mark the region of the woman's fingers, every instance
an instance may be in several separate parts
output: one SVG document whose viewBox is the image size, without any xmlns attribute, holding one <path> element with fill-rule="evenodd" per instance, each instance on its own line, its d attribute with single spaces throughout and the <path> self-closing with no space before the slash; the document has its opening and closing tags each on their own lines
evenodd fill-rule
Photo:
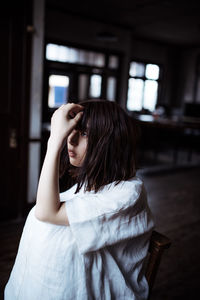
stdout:
<svg viewBox="0 0 200 300">
<path fill-rule="evenodd" d="M 71 103 L 69 104 L 63 105 L 58 109 L 55 111 L 52 117 L 51 122 L 51 132 L 52 136 L 57 137 L 57 139 L 62 139 L 69 135 L 73 129 L 77 126 L 77 124 L 80 120 L 83 114 L 84 107 L 78 104 Z"/>
<path fill-rule="evenodd" d="M 69 117 L 70 119 L 74 119 L 78 114 L 78 113 L 82 112 L 84 108 L 82 106 L 78 105 L 74 105 L 72 106 L 67 108 L 66 113 L 68 118 Z M 78 121 L 80 118 L 77 118 Z"/>
<path fill-rule="evenodd" d="M 74 119 L 77 114 L 82 111 L 83 111 L 84 107 L 78 104 L 71 103 L 67 103 L 69 104 L 63 105 L 58 109 L 62 110 L 68 119 Z"/>
<path fill-rule="evenodd" d="M 81 118 L 83 114 L 83 111 L 81 111 L 77 113 L 74 118 L 73 118 L 76 123 L 78 123 Z"/>
<path fill-rule="evenodd" d="M 60 106 L 60 108 L 66 111 L 70 111 L 72 110 L 76 112 L 80 112 L 79 111 L 84 109 L 84 107 L 78 104 L 73 103 L 70 103 Z"/>
</svg>

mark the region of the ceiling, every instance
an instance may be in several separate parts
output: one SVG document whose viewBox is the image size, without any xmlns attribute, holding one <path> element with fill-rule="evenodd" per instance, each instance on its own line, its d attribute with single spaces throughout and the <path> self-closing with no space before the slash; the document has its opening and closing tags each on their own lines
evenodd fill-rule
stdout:
<svg viewBox="0 0 200 300">
<path fill-rule="evenodd" d="M 113 25 L 130 30 L 133 36 L 138 39 L 149 40 L 165 43 L 190 46 L 200 46 L 200 0 L 151 0 L 99 0 L 98 2 L 93 0 L 84 0 L 80 1 L 76 0 L 46 0 L 47 9 L 63 10 L 71 14 Z"/>
</svg>

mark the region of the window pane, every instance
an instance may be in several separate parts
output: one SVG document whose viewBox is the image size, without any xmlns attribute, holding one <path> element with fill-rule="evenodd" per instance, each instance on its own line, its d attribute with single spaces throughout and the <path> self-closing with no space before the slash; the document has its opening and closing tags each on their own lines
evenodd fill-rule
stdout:
<svg viewBox="0 0 200 300">
<path fill-rule="evenodd" d="M 57 60 L 57 54 L 59 50 L 59 46 L 54 44 L 48 44 L 46 48 L 46 58 L 49 60 Z"/>
<path fill-rule="evenodd" d="M 57 60 L 61 62 L 67 62 L 68 60 L 69 51 L 67 47 L 61 46 L 58 47 L 57 56 Z"/>
<path fill-rule="evenodd" d="M 87 51 L 87 57 L 86 64 L 88 65 L 100 67 L 104 67 L 105 65 L 105 55 L 100 53 L 96 53 L 91 51 Z"/>
<path fill-rule="evenodd" d="M 79 81 L 78 83 L 79 87 L 78 92 L 78 96 L 80 101 L 83 100 L 85 100 L 87 97 L 87 89 L 89 80 L 89 76 L 86 74 L 80 74 L 79 77 Z"/>
<path fill-rule="evenodd" d="M 159 66 L 154 64 L 147 64 L 146 66 L 146 70 L 145 75 L 147 79 L 152 79 L 157 80 L 159 77 Z"/>
<path fill-rule="evenodd" d="M 56 61 L 72 63 L 76 63 L 89 65 L 99 67 L 104 67 L 105 65 L 105 55 L 102 53 L 100 53 L 89 51 L 64 46 L 53 44 L 47 44 L 46 49 L 46 59 Z"/>
<path fill-rule="evenodd" d="M 88 51 L 87 54 L 87 64 L 90 65 L 94 65 L 94 52 Z"/>
<path fill-rule="evenodd" d="M 133 111 L 133 110 L 137 110 L 137 111 L 142 109 L 143 91 L 144 85 L 144 81 L 140 79 L 138 79 L 130 78 L 129 81 L 128 93 L 127 106 L 128 110 Z"/>
<path fill-rule="evenodd" d="M 49 87 L 48 102 L 48 106 L 52 108 L 57 107 L 58 107 L 61 105 L 66 103 L 68 98 L 68 94 L 69 78 L 68 76 L 56 75 L 50 75 L 49 78 Z"/>
<path fill-rule="evenodd" d="M 130 66 L 130 70 L 129 72 L 130 76 L 144 77 L 142 76 L 144 76 L 145 66 L 143 63 L 131 62 Z"/>
<path fill-rule="evenodd" d="M 79 63 L 81 64 L 85 64 L 87 61 L 86 51 L 82 50 L 79 50 Z"/>
<path fill-rule="evenodd" d="M 104 67 L 105 63 L 105 55 L 100 53 L 93 52 L 91 51 L 79 50 L 79 61 L 77 61 L 81 64 L 84 64 L 99 67 Z"/>
<path fill-rule="evenodd" d="M 99 98 L 101 95 L 101 85 L 102 77 L 99 75 L 92 75 L 90 79 L 90 89 L 89 93 L 90 97 L 92 97 Z"/>
<path fill-rule="evenodd" d="M 144 108 L 150 110 L 150 111 L 154 111 L 156 105 L 157 99 L 158 85 L 157 81 L 147 80 L 145 81 L 144 96 Z"/>
<path fill-rule="evenodd" d="M 55 44 L 48 44 L 46 48 L 46 58 L 50 60 L 64 62 L 78 62 L 78 58 L 79 54 L 78 50 L 69 47 L 57 45 Z"/>
<path fill-rule="evenodd" d="M 107 100 L 114 101 L 115 101 L 116 89 L 116 78 L 114 77 L 108 77 L 107 84 Z"/>
<path fill-rule="evenodd" d="M 108 67 L 112 69 L 117 69 L 118 67 L 118 57 L 114 55 L 110 55 L 109 58 L 109 60 Z"/>
<path fill-rule="evenodd" d="M 69 49 L 68 54 L 69 52 L 68 61 L 68 62 L 73 63 L 78 63 L 79 61 L 79 50 L 72 48 L 67 48 Z"/>
<path fill-rule="evenodd" d="M 104 55 L 100 53 L 95 53 L 94 64 L 94 66 L 100 67 L 104 67 L 105 65 L 105 55 Z"/>
</svg>

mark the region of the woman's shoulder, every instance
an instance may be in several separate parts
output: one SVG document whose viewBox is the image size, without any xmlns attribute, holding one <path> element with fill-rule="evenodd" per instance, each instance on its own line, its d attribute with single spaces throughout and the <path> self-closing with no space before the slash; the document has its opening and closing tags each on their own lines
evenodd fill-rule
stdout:
<svg viewBox="0 0 200 300">
<path fill-rule="evenodd" d="M 136 176 L 128 180 L 118 182 L 114 182 L 105 186 L 100 192 L 100 193 L 104 193 L 115 192 L 125 193 L 130 192 L 128 193 L 133 193 L 138 192 L 139 194 L 144 187 L 143 182 L 139 177 Z"/>
<path fill-rule="evenodd" d="M 145 200 L 146 198 L 146 194 L 143 183 L 141 179 L 137 177 L 134 177 L 128 180 L 119 182 L 120 183 L 114 182 L 106 186 L 100 191 L 97 194 L 97 196 L 107 202 L 111 202 L 116 205 L 120 207 L 132 206 L 136 202 L 141 199 L 141 198 Z"/>
</svg>

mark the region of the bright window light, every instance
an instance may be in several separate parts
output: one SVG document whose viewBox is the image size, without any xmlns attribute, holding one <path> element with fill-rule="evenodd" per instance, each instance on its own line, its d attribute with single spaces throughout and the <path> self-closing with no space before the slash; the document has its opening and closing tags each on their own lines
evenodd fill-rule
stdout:
<svg viewBox="0 0 200 300">
<path fill-rule="evenodd" d="M 49 86 L 48 105 L 49 107 L 54 108 L 58 107 L 67 102 L 68 90 L 69 82 L 69 78 L 68 76 L 56 75 L 50 75 L 49 78 Z"/>
<path fill-rule="evenodd" d="M 157 99 L 158 85 L 157 81 L 150 80 L 146 80 L 145 82 L 144 95 L 143 106 L 146 110 L 147 109 L 152 112 L 153 111 L 155 110 L 156 103 Z"/>
<path fill-rule="evenodd" d="M 130 67 L 130 68 L 129 72 L 130 76 L 137 77 L 142 77 L 144 76 L 145 66 L 143 63 L 131 62 Z"/>
<path fill-rule="evenodd" d="M 128 97 L 127 106 L 128 110 L 133 111 L 135 110 L 138 111 L 142 109 L 142 99 L 143 95 L 144 81 L 140 79 L 138 79 L 130 78 L 129 80 Z"/>
<path fill-rule="evenodd" d="M 99 98 L 101 95 L 101 85 L 102 77 L 99 75 L 95 75 L 97 74 L 93 75 L 92 74 L 90 81 L 90 90 L 89 95 L 90 93 L 90 97 Z"/>
<path fill-rule="evenodd" d="M 49 43 L 46 47 L 46 59 L 54 61 L 64 62 L 82 64 L 94 66 L 99 67 L 104 67 L 105 65 L 105 55 L 102 53 L 98 53 L 96 52 L 83 50 L 60 45 L 53 44 Z"/>
<path fill-rule="evenodd" d="M 159 66 L 154 64 L 147 64 L 146 67 L 145 75 L 147 79 L 151 79 L 156 80 L 159 78 Z"/>
</svg>

